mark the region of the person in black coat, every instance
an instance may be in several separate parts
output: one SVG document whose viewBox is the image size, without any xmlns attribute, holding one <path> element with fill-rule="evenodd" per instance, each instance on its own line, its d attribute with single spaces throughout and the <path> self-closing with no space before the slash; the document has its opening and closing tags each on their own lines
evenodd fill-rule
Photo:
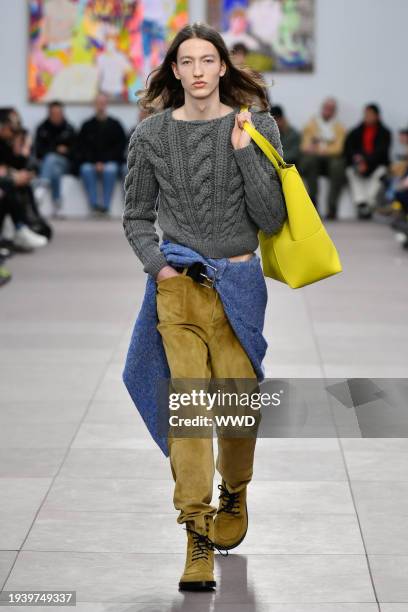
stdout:
<svg viewBox="0 0 408 612">
<path fill-rule="evenodd" d="M 64 115 L 64 108 L 62 103 L 58 101 L 51 101 L 48 106 L 48 117 L 37 128 L 34 141 L 34 152 L 36 157 L 40 163 L 40 177 L 50 185 L 52 198 L 55 209 L 58 210 L 61 205 L 61 179 L 63 175 L 72 171 L 72 165 L 74 154 L 75 139 L 76 133 L 74 128 L 66 119 Z"/>
<path fill-rule="evenodd" d="M 99 94 L 96 99 L 95 104 L 96 113 L 94 117 L 86 121 L 82 126 L 78 136 L 77 146 L 78 154 L 78 161 L 80 165 L 80 172 L 87 194 L 90 206 L 95 212 L 108 213 L 116 180 L 119 176 L 124 159 L 124 155 L 127 141 L 127 136 L 120 122 L 107 114 L 107 97 L 103 94 Z M 102 202 L 98 196 L 98 178 L 102 178 Z"/>
<path fill-rule="evenodd" d="M 270 114 L 274 117 L 278 126 L 284 155 L 285 163 L 297 165 L 300 158 L 300 151 L 301 135 L 288 121 L 285 113 L 283 109 L 280 105 L 273 105 L 270 110 Z"/>
<path fill-rule="evenodd" d="M 26 140 L 26 133 L 20 122 L 17 111 L 11 108 L 0 108 L 0 184 L 1 195 L 0 202 L 0 235 L 4 218 L 9 215 L 12 219 L 15 227 L 15 234 L 12 247 L 16 250 L 30 251 L 34 248 L 45 246 L 51 236 L 52 230 L 41 217 L 37 208 L 31 183 L 35 175 L 35 170 L 31 168 L 29 153 L 30 142 Z M 48 231 L 48 237 L 43 233 L 44 229 Z"/>
<path fill-rule="evenodd" d="M 390 161 L 389 155 L 392 138 L 390 130 L 382 123 L 380 110 L 377 104 L 370 104 L 365 107 L 364 120 L 347 135 L 344 152 L 346 157 L 347 167 L 346 171 L 354 204 L 357 208 L 359 218 L 370 218 L 377 203 L 377 199 L 387 172 Z"/>
</svg>

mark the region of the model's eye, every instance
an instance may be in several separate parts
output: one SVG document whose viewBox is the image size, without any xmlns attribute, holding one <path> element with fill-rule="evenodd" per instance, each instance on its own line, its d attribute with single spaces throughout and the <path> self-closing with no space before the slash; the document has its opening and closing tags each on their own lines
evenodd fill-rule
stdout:
<svg viewBox="0 0 408 612">
<path fill-rule="evenodd" d="M 214 60 L 209 58 L 208 58 L 203 61 L 213 63 Z M 188 62 L 189 64 L 189 60 L 184 60 L 180 63 L 183 65 L 187 64 Z"/>
</svg>

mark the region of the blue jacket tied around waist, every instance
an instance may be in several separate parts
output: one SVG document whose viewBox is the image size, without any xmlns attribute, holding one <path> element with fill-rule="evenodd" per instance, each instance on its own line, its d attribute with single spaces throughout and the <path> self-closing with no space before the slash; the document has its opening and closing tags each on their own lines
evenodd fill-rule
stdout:
<svg viewBox="0 0 408 612">
<path fill-rule="evenodd" d="M 160 246 L 169 265 L 186 266 L 196 262 L 201 262 L 217 268 L 206 267 L 206 273 L 214 282 L 214 286 L 220 297 L 227 317 L 242 346 L 250 359 L 259 383 L 265 378 L 262 362 L 268 345 L 263 335 L 265 312 L 268 297 L 266 285 L 259 256 L 255 254 L 251 259 L 241 262 L 230 262 L 228 258 L 214 259 L 205 257 L 188 247 L 165 240 Z M 148 273 L 143 302 L 134 326 L 123 372 L 123 381 L 137 409 L 141 415 L 151 435 L 167 458 L 169 454 L 166 436 L 161 435 L 159 425 L 159 408 L 157 398 L 157 390 L 160 379 L 170 379 L 170 372 L 160 333 L 157 329 L 158 320 L 156 301 L 156 279 Z"/>
</svg>

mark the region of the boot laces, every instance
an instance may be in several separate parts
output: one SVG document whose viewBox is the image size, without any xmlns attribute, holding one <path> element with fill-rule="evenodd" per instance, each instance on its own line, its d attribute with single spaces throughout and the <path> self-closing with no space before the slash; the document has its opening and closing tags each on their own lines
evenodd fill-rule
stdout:
<svg viewBox="0 0 408 612">
<path fill-rule="evenodd" d="M 191 532 L 193 539 L 192 560 L 194 561 L 203 558 L 208 559 L 208 551 L 216 549 L 221 555 L 226 556 L 228 555 L 228 551 L 224 551 L 219 549 L 211 539 L 206 535 L 200 533 L 186 526 L 186 531 Z"/>
<path fill-rule="evenodd" d="M 239 514 L 239 492 L 229 492 L 227 488 L 221 484 L 217 487 L 222 491 L 218 499 L 221 499 L 222 507 L 218 510 L 218 514 L 225 512 L 235 516 Z"/>
</svg>

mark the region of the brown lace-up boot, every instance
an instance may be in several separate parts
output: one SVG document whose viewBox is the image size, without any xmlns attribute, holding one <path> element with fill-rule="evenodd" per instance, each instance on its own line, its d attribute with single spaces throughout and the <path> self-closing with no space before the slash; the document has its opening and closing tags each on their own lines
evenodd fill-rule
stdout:
<svg viewBox="0 0 408 612">
<path fill-rule="evenodd" d="M 212 591 L 216 586 L 216 582 L 214 579 L 214 521 L 211 515 L 204 516 L 205 528 L 200 531 L 196 531 L 196 526 L 194 520 L 186 521 L 187 541 L 187 551 L 185 567 L 179 582 L 179 590 L 196 591 Z"/>
<path fill-rule="evenodd" d="M 236 492 L 230 492 L 224 480 L 222 480 L 222 484 L 217 486 L 221 490 L 219 506 L 214 523 L 214 543 L 217 548 L 223 550 L 229 550 L 234 548 L 240 544 L 244 538 L 246 534 L 248 526 L 248 517 L 246 499 L 247 486 L 240 491 Z"/>
</svg>

